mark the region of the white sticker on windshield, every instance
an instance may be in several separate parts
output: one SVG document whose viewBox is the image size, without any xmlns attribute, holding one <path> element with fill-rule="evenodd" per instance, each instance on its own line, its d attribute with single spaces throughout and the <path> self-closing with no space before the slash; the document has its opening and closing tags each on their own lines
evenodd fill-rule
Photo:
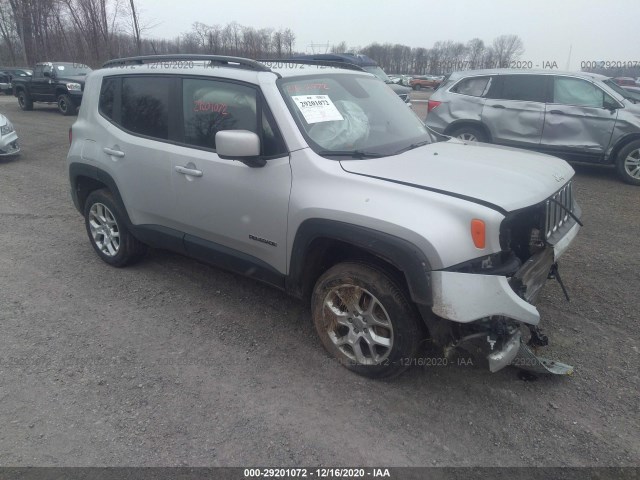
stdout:
<svg viewBox="0 0 640 480">
<path fill-rule="evenodd" d="M 61 65 L 59 65 L 56 67 L 58 70 L 62 70 L 61 71 L 65 69 L 65 66 Z"/>
<path fill-rule="evenodd" d="M 294 101 L 308 124 L 312 124 L 330 121 L 342 121 L 344 119 L 328 95 L 300 95 L 291 97 Z"/>
</svg>

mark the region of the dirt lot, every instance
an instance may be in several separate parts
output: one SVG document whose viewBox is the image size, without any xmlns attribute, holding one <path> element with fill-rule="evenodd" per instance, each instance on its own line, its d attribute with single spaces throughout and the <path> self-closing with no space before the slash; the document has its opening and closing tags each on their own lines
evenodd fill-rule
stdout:
<svg viewBox="0 0 640 480">
<path fill-rule="evenodd" d="M 37 106 L 34 112 L 21 112 L 14 98 L 1 97 L 0 110 L 12 119 L 23 143 L 22 157 L 0 163 L 0 450 L 0 465 L 136 466 L 361 465 L 409 466 L 428 465 L 488 466 L 550 465 L 595 466 L 640 465 L 640 445 L 638 273 L 640 269 L 640 189 L 620 183 L 611 171 L 599 168 L 577 168 L 577 195 L 583 209 L 585 227 L 563 261 L 561 273 L 573 299 L 567 304 L 557 283 L 548 283 L 541 300 L 542 325 L 552 342 L 545 354 L 576 366 L 571 378 L 541 377 L 535 382 L 521 381 L 512 367 L 494 374 L 469 366 L 414 368 L 396 380 L 385 382 L 364 380 L 328 359 L 315 335 L 307 306 L 253 281 L 162 251 L 154 251 L 136 267 L 115 270 L 99 260 L 88 242 L 81 217 L 71 204 L 65 167 L 67 131 L 74 119 L 60 116 L 53 107 Z"/>
</svg>

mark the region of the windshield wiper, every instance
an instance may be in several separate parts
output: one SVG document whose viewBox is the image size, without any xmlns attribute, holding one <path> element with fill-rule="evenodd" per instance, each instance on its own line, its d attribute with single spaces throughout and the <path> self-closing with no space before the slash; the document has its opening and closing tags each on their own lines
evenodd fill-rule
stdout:
<svg viewBox="0 0 640 480">
<path fill-rule="evenodd" d="M 341 151 L 322 150 L 316 153 L 322 156 L 330 156 L 349 157 L 354 159 L 377 158 L 385 156 L 384 154 L 373 152 L 368 152 L 359 150 Z"/>
<path fill-rule="evenodd" d="M 430 140 L 425 140 L 425 141 L 413 143 L 406 147 L 399 150 L 394 153 L 394 155 L 400 154 L 413 149 L 432 143 L 432 141 Z"/>
</svg>

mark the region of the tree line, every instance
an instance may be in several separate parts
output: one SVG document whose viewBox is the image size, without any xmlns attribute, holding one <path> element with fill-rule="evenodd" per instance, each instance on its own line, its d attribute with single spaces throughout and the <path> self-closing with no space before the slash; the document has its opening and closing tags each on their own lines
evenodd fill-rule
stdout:
<svg viewBox="0 0 640 480">
<path fill-rule="evenodd" d="M 296 34 L 289 28 L 255 28 L 232 22 L 225 25 L 209 25 L 196 21 L 190 30 L 172 39 L 155 39 L 146 35 L 150 28 L 141 17 L 134 0 L 0 0 L 0 64 L 30 66 L 39 61 L 71 61 L 97 67 L 108 59 L 146 54 L 204 53 L 239 56 L 251 58 L 285 58 L 299 52 L 295 48 Z M 435 43 L 432 48 L 414 48 L 399 44 L 374 44 L 349 49 L 345 41 L 335 45 L 330 50 L 339 53 L 350 51 L 368 55 L 376 61 L 388 72 L 417 74 L 443 74 L 453 70 L 494 67 L 517 59 L 524 51 L 522 42 L 516 35 L 502 35 L 489 44 L 477 38 L 465 43 L 448 41 Z"/>
</svg>

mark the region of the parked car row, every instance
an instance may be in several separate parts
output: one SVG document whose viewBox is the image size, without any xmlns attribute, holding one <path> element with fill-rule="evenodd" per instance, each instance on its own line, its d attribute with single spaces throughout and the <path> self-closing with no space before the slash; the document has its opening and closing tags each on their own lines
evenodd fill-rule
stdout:
<svg viewBox="0 0 640 480">
<path fill-rule="evenodd" d="M 614 80 L 598 74 L 549 71 L 521 71 L 499 69 L 452 73 L 443 85 L 429 98 L 426 125 L 438 133 L 459 138 L 468 142 L 478 141 L 528 149 L 550 154 L 571 161 L 611 165 L 615 166 L 621 179 L 630 184 L 640 185 L 640 107 L 636 93 L 623 89 Z"/>
</svg>

